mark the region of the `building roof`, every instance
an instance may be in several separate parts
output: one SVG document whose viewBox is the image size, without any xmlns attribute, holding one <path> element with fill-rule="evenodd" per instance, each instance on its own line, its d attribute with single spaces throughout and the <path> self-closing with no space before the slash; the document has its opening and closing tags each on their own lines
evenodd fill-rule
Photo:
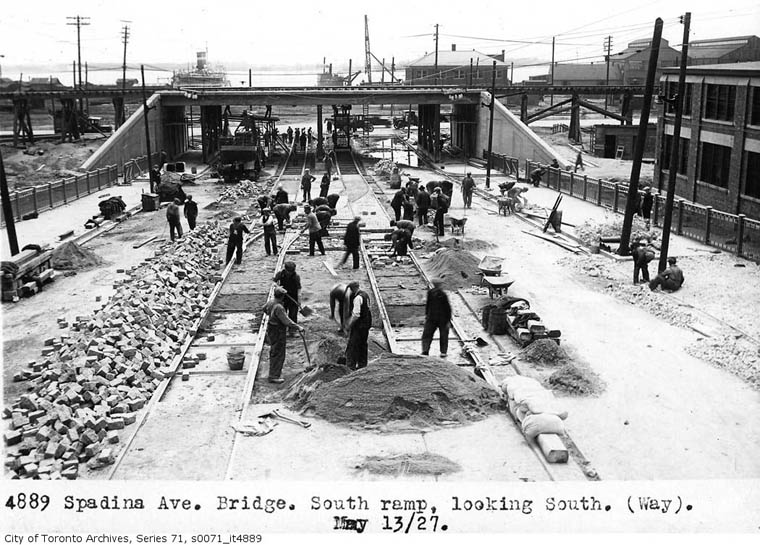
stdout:
<svg viewBox="0 0 760 545">
<path fill-rule="evenodd" d="M 719 58 L 729 53 L 745 46 L 749 43 L 751 39 L 758 39 L 757 36 L 737 36 L 739 37 L 719 38 L 693 41 L 689 43 L 689 49 L 688 53 L 690 58 Z"/>
<path fill-rule="evenodd" d="M 646 50 L 650 48 L 652 39 L 640 39 L 629 43 L 626 49 L 619 53 L 611 55 L 611 59 L 615 61 L 627 58 Z M 661 39 L 660 44 L 660 49 L 674 49 L 669 46 L 669 42 L 665 39 Z"/>
<path fill-rule="evenodd" d="M 718 73 L 724 75 L 760 76 L 760 61 L 752 61 L 750 62 L 724 63 L 719 64 L 699 65 L 690 65 L 686 67 L 687 75 L 691 75 L 703 73 Z M 677 74 L 680 67 L 667 67 L 663 69 L 663 74 Z"/>
<path fill-rule="evenodd" d="M 594 81 L 605 80 L 607 73 L 607 66 L 602 62 L 597 64 L 557 64 L 554 68 L 554 80 L 585 80 Z M 618 80 L 622 78 L 620 67 L 615 65 L 610 65 L 610 80 Z"/>
<path fill-rule="evenodd" d="M 438 66 L 469 66 L 471 58 L 474 65 L 487 66 L 491 66 L 494 60 L 498 66 L 508 66 L 508 64 L 476 50 L 459 50 L 455 51 L 445 50 L 438 51 Z M 407 67 L 420 67 L 435 66 L 435 52 L 426 55 L 409 63 Z"/>
</svg>

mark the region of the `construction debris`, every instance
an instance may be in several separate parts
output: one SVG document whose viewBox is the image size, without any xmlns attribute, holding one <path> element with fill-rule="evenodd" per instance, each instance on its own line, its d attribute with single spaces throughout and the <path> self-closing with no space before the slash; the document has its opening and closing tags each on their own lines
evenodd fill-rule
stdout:
<svg viewBox="0 0 760 545">
<path fill-rule="evenodd" d="M 136 413 L 145 406 L 158 386 L 173 370 L 172 363 L 221 276 L 220 245 L 226 241 L 226 229 L 207 221 L 174 244 L 161 245 L 153 257 L 127 271 L 128 279 L 119 282 L 115 293 L 105 305 L 91 316 L 78 316 L 70 327 L 62 317 L 69 333 L 47 339 L 41 357 L 29 363 L 29 368 L 16 376 L 14 380 L 27 381 L 27 392 L 6 409 L 3 416 L 11 420 L 5 438 L 6 448 L 5 467 L 18 478 L 75 479 L 84 463 L 93 469 L 113 464 L 119 435 L 112 433 L 136 422 Z"/>
</svg>

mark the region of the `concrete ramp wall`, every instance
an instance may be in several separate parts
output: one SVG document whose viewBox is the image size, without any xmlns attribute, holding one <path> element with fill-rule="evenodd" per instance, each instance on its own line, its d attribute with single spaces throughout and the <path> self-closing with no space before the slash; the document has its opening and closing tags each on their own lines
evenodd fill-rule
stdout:
<svg viewBox="0 0 760 545">
<path fill-rule="evenodd" d="M 120 170 L 124 163 L 134 158 L 146 155 L 147 151 L 145 139 L 145 129 L 143 113 L 143 106 L 133 113 L 122 126 L 109 137 L 80 168 L 89 171 L 109 165 L 119 165 Z M 149 109 L 149 126 L 152 153 L 160 151 L 163 142 L 160 100 L 160 95 L 154 94 L 147 101 Z"/>
<path fill-rule="evenodd" d="M 493 152 L 524 160 L 526 159 L 547 164 L 556 159 L 563 168 L 569 164 L 526 125 L 521 122 L 519 118 L 509 111 L 498 99 L 495 104 L 492 148 Z M 478 114 L 478 130 L 476 140 L 478 158 L 482 158 L 482 150 L 488 150 L 488 140 L 490 116 L 489 108 L 482 105 L 490 103 L 490 93 L 483 92 L 481 96 L 481 105 Z"/>
</svg>

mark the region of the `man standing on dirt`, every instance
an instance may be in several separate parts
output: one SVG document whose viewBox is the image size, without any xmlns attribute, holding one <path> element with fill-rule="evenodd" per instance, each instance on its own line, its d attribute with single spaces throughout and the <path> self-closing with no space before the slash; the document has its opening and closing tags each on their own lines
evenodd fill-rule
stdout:
<svg viewBox="0 0 760 545">
<path fill-rule="evenodd" d="M 340 283 L 333 286 L 330 292 L 330 318 L 335 320 L 335 307 L 337 302 L 338 307 L 340 328 L 338 333 L 343 334 L 345 333 L 345 326 L 344 326 L 346 318 L 345 313 L 345 309 L 349 294 L 348 285 Z"/>
<path fill-rule="evenodd" d="M 300 277 L 296 271 L 296 264 L 292 261 L 288 261 L 284 263 L 284 268 L 274 276 L 274 282 L 287 291 L 283 303 L 290 319 L 294 322 L 298 322 L 298 313 L 301 285 Z M 291 333 L 294 333 L 293 329 L 291 327 Z"/>
<path fill-rule="evenodd" d="M 647 186 L 644 195 L 642 199 L 642 203 L 641 207 L 642 215 L 646 223 L 646 228 L 649 229 L 650 225 L 651 214 L 654 202 L 654 197 L 651 186 Z"/>
<path fill-rule="evenodd" d="M 166 216 L 169 226 L 171 242 L 175 240 L 175 231 L 177 238 L 181 238 L 183 233 L 183 232 L 180 220 L 180 213 L 179 206 L 182 202 L 176 198 L 168 205 L 166 212 Z"/>
<path fill-rule="evenodd" d="M 275 195 L 274 200 L 275 204 L 286 204 L 290 201 L 287 193 L 284 189 L 280 183 L 277 187 L 277 191 Z"/>
<path fill-rule="evenodd" d="M 428 355 L 436 328 L 440 333 L 440 337 L 439 344 L 441 357 L 447 357 L 448 339 L 452 311 L 448 297 L 442 287 L 444 282 L 440 279 L 436 278 L 431 281 L 433 287 L 428 291 L 426 305 L 426 315 L 422 338 L 422 355 Z"/>
<path fill-rule="evenodd" d="M 396 221 L 400 220 L 402 216 L 402 210 L 403 204 L 405 200 L 405 192 L 403 188 L 400 188 L 394 195 L 391 201 L 390 205 L 394 212 Z"/>
<path fill-rule="evenodd" d="M 272 254 L 277 255 L 278 251 L 274 219 L 270 213 L 269 208 L 263 209 L 261 218 L 263 227 L 265 252 L 268 256 Z"/>
<path fill-rule="evenodd" d="M 311 187 L 312 183 L 316 178 L 310 174 L 310 169 L 305 169 L 304 174 L 301 181 L 301 186 L 303 193 L 303 202 L 306 203 L 311 200 Z"/>
<path fill-rule="evenodd" d="M 306 215 L 307 222 L 307 226 L 309 233 L 309 255 L 314 256 L 315 243 L 317 245 L 320 251 L 321 255 L 325 255 L 324 245 L 322 241 L 321 232 L 322 228 L 315 213 L 314 213 L 309 205 L 304 207 L 304 211 Z"/>
<path fill-rule="evenodd" d="M 674 257 L 668 257 L 667 261 L 670 266 L 655 277 L 649 284 L 650 290 L 654 291 L 658 286 L 662 286 L 662 289 L 668 291 L 677 291 L 682 285 L 684 281 L 684 275 L 680 268 L 676 265 L 677 259 Z"/>
<path fill-rule="evenodd" d="M 415 202 L 410 196 L 406 195 L 402 204 L 403 210 L 403 220 L 412 221 L 414 218 L 415 206 Z"/>
<path fill-rule="evenodd" d="M 331 182 L 331 178 L 329 172 L 325 172 L 321 180 L 320 187 L 320 197 L 326 198 L 329 192 Z"/>
<path fill-rule="evenodd" d="M 421 185 L 419 188 L 416 200 L 417 207 L 418 221 L 420 226 L 427 224 L 428 220 L 428 211 L 430 208 L 431 201 L 429 193 L 425 189 L 425 187 Z"/>
<path fill-rule="evenodd" d="M 582 152 L 579 151 L 576 157 L 574 169 L 574 173 L 577 172 L 578 168 L 579 168 L 583 171 L 585 171 L 584 165 L 583 163 Z"/>
<path fill-rule="evenodd" d="M 442 193 L 440 188 L 436 188 L 434 192 L 437 198 L 437 206 L 434 221 L 434 226 L 437 236 L 444 236 L 444 215 L 447 213 L 450 201 L 446 195 Z"/>
<path fill-rule="evenodd" d="M 356 215 L 353 220 L 347 225 L 343 240 L 346 250 L 338 266 L 342 267 L 345 263 L 349 255 L 353 255 L 353 269 L 359 269 L 359 251 L 361 240 L 359 224 L 361 217 Z"/>
<path fill-rule="evenodd" d="M 474 189 L 476 185 L 471 175 L 471 172 L 467 172 L 465 177 L 462 182 L 462 190 L 464 205 L 467 208 L 471 208 L 472 202 L 472 197 Z"/>
<path fill-rule="evenodd" d="M 640 274 L 645 282 L 649 282 L 650 278 L 648 268 L 648 264 L 654 259 L 656 248 L 649 242 L 645 243 L 642 239 L 632 245 L 632 256 L 634 265 L 633 278 L 634 285 L 639 284 L 639 278 Z"/>
<path fill-rule="evenodd" d="M 187 199 L 184 205 L 184 216 L 186 217 L 188 224 L 190 230 L 194 230 L 196 225 L 196 221 L 198 214 L 198 207 L 197 203 L 193 200 L 192 195 L 187 195 L 186 198 Z"/>
<path fill-rule="evenodd" d="M 367 366 L 368 354 L 368 337 L 372 322 L 372 318 L 369 303 L 369 296 L 361 289 L 358 281 L 353 281 L 348 284 L 349 292 L 348 300 L 350 316 L 348 320 L 347 327 L 349 334 L 346 351 L 346 365 L 353 370 L 360 369 Z"/>
<path fill-rule="evenodd" d="M 244 233 L 251 233 L 243 223 L 241 217 L 235 217 L 230 226 L 226 257 L 226 263 L 230 262 L 234 254 L 236 253 L 236 263 L 239 264 L 242 262 L 243 246 Z"/>
<path fill-rule="evenodd" d="M 295 328 L 302 332 L 304 328 L 291 320 L 288 316 L 283 305 L 286 293 L 285 289 L 279 288 L 275 288 L 273 300 L 266 303 L 263 308 L 263 312 L 269 317 L 267 332 L 267 337 L 270 345 L 269 360 L 269 367 L 268 382 L 276 384 L 280 384 L 284 382 L 281 375 L 286 353 L 287 331 L 289 327 Z"/>
</svg>

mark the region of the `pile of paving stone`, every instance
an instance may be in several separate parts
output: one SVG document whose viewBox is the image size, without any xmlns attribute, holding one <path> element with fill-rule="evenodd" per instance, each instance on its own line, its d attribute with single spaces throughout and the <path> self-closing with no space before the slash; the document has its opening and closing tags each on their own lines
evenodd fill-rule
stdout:
<svg viewBox="0 0 760 545">
<path fill-rule="evenodd" d="M 173 244 L 168 243 L 158 248 L 154 257 L 126 271 L 128 278 L 115 284 L 116 292 L 105 305 L 91 316 L 78 316 L 70 326 L 64 318 L 59 319 L 60 328 L 68 328 L 68 332 L 46 340 L 41 358 L 29 363 L 28 369 L 16 374 L 13 381 L 26 381 L 26 393 L 4 410 L 3 417 L 11 420 L 4 437 L 6 448 L 5 466 L 14 478 L 75 479 L 84 463 L 95 470 L 115 462 L 120 431 L 136 421 L 136 412 L 143 408 L 161 382 L 173 369 L 172 362 L 177 355 L 187 334 L 191 332 L 215 285 L 221 278 L 220 244 L 226 240 L 226 230 L 213 221 L 200 226 Z"/>
<path fill-rule="evenodd" d="M 750 384 L 757 389 L 760 389 L 760 351 L 753 341 L 736 334 L 727 334 L 718 337 L 706 338 L 701 338 L 686 347 L 685 351 L 689 354 L 727 370 Z"/>
<path fill-rule="evenodd" d="M 220 202 L 229 202 L 247 198 L 256 197 L 262 193 L 266 193 L 271 185 L 271 183 L 261 183 L 248 180 L 243 180 L 238 183 L 227 188 L 222 192 L 218 200 Z"/>
<path fill-rule="evenodd" d="M 651 291 L 648 286 L 647 282 L 638 285 L 618 284 L 611 284 L 607 286 L 607 291 L 613 295 L 638 307 L 668 322 L 669 324 L 681 327 L 688 327 L 694 320 L 692 314 L 684 311 L 677 304 L 673 303 L 660 293 Z"/>
</svg>

